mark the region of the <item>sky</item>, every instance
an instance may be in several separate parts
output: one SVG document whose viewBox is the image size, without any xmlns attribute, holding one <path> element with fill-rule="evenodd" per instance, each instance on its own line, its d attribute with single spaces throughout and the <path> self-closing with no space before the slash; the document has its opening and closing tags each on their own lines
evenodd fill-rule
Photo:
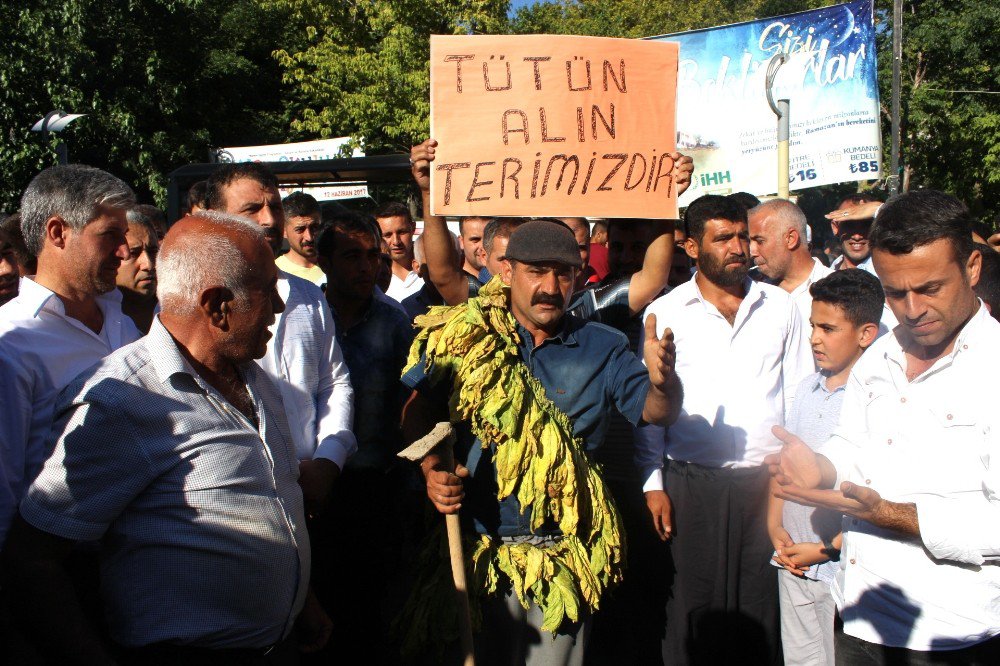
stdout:
<svg viewBox="0 0 1000 666">
<path fill-rule="evenodd" d="M 522 7 L 527 6 L 534 4 L 540 0 L 510 0 L 510 13 L 512 14 Z"/>
</svg>

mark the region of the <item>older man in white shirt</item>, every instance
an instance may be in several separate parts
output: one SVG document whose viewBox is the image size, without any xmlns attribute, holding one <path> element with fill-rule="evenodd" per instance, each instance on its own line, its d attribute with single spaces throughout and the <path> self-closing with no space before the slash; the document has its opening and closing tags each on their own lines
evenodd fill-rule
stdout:
<svg viewBox="0 0 1000 666">
<path fill-rule="evenodd" d="M 328 499 L 332 484 L 343 469 L 347 458 L 357 450 L 357 442 L 353 432 L 353 391 L 340 348 L 331 312 L 322 291 L 308 281 L 279 270 L 278 289 L 286 307 L 271 327 L 272 337 L 260 364 L 276 382 L 280 389 L 300 464 L 300 482 L 309 513 L 321 510 Z M 256 163 L 224 165 L 210 177 L 206 199 L 208 208 L 249 218 L 261 226 L 275 253 L 280 247 L 285 218 L 275 176 Z"/>
<path fill-rule="evenodd" d="M 645 315 L 655 314 L 658 336 L 666 326 L 673 331 L 677 352 L 676 370 L 686 391 L 681 415 L 668 431 L 649 426 L 640 429 L 637 439 L 638 460 L 644 475 L 647 504 L 662 539 L 670 538 L 675 577 L 666 611 L 667 625 L 662 648 L 664 663 L 679 664 L 701 661 L 722 663 L 738 657 L 752 663 L 774 663 L 778 655 L 777 582 L 769 561 L 772 548 L 766 529 L 767 469 L 760 464 L 781 445 L 769 428 L 783 422 L 797 383 L 814 369 L 807 336 L 803 334 L 799 313 L 789 295 L 778 287 L 750 281 L 746 209 L 727 197 L 705 196 L 692 203 L 685 215 L 688 237 L 685 248 L 699 268 L 693 279 L 652 303 Z M 723 643 L 718 640 L 721 631 L 729 637 Z"/>
<path fill-rule="evenodd" d="M 800 312 L 804 331 L 810 331 L 811 299 L 809 288 L 813 283 L 834 272 L 810 254 L 807 239 L 807 218 L 797 205 L 785 199 L 775 199 L 763 203 L 751 209 L 748 213 L 750 252 L 759 273 L 768 283 L 778 286 L 790 294 Z"/>
<path fill-rule="evenodd" d="M 834 594 L 844 626 L 836 638 L 837 664 L 1000 664 L 1000 540 L 1000 471 L 996 459 L 1000 418 L 987 383 L 1000 374 L 1000 324 L 993 320 L 972 291 L 979 278 L 981 258 L 971 243 L 971 215 L 961 202 L 938 191 L 909 192 L 883 206 L 872 234 L 873 257 L 889 303 L 901 325 L 875 343 L 855 367 L 847 385 L 839 426 L 818 455 L 784 430 L 778 433 L 788 444 L 770 460 L 785 499 L 844 512 L 844 541 Z"/>
<path fill-rule="evenodd" d="M 27 187 L 21 201 L 21 225 L 26 245 L 38 258 L 37 275 L 21 279 L 19 295 L 0 308 L 0 468 L 0 545 L 16 512 L 17 504 L 39 471 L 48 453 L 44 446 L 57 394 L 74 378 L 113 351 L 143 336 L 121 309 L 121 296 L 116 287 L 117 268 L 128 255 L 126 211 L 135 204 L 133 192 L 123 181 L 103 171 L 82 165 L 66 165 L 48 168 L 36 176 Z"/>
</svg>

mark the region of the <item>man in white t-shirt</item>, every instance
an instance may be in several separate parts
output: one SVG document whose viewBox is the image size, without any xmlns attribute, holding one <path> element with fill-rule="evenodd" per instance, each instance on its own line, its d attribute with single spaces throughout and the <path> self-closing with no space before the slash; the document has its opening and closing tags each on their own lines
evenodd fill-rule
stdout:
<svg viewBox="0 0 1000 666">
<path fill-rule="evenodd" d="M 383 242 L 387 248 L 392 261 L 392 275 L 389 287 L 385 294 L 399 302 L 420 290 L 424 282 L 413 269 L 414 252 L 413 247 L 416 227 L 408 207 L 404 204 L 397 202 L 389 202 L 377 211 L 374 216 L 379 225 Z"/>
</svg>

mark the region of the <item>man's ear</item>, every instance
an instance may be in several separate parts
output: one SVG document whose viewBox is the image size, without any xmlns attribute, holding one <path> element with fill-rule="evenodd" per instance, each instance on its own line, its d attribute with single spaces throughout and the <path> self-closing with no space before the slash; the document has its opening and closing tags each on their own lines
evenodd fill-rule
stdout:
<svg viewBox="0 0 1000 666">
<path fill-rule="evenodd" d="M 966 274 L 970 287 L 974 287 L 978 285 L 980 279 L 982 263 L 982 253 L 978 250 L 973 250 L 968 259 L 965 268 Z"/>
<path fill-rule="evenodd" d="M 230 322 L 235 296 L 231 290 L 222 286 L 213 286 L 203 290 L 199 297 L 199 306 L 211 325 L 224 331 L 229 331 Z"/>
<path fill-rule="evenodd" d="M 693 260 L 697 261 L 699 254 L 698 243 L 690 236 L 685 239 L 684 245 L 685 253 Z"/>
<path fill-rule="evenodd" d="M 862 327 L 859 343 L 863 349 L 867 349 L 878 337 L 879 324 L 869 322 L 864 324 Z"/>
<path fill-rule="evenodd" d="M 45 241 L 59 248 L 65 248 L 68 235 L 72 230 L 66 222 L 60 216 L 52 216 L 46 220 L 44 229 L 45 235 Z"/>
<path fill-rule="evenodd" d="M 791 227 L 786 234 L 786 248 L 790 250 L 794 250 L 801 244 L 803 240 L 797 229 Z"/>
<path fill-rule="evenodd" d="M 513 269 L 513 265 L 511 261 L 507 259 L 503 259 L 501 262 L 501 278 L 505 285 L 509 285 L 511 284 Z"/>
</svg>

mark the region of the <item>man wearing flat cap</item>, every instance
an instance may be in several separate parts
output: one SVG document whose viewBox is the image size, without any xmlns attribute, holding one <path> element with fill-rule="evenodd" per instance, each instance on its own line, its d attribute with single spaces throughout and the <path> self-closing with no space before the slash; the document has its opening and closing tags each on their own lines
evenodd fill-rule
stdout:
<svg viewBox="0 0 1000 666">
<path fill-rule="evenodd" d="M 480 604 L 483 619 L 475 640 L 479 663 L 582 663 L 587 624 L 604 591 L 622 579 L 623 545 L 619 515 L 589 454 L 603 443 L 612 406 L 633 423 L 669 424 L 678 417 L 682 391 L 674 370 L 674 347 L 669 329 L 659 338 L 648 321 L 643 354 L 648 368 L 629 350 L 627 338 L 617 330 L 564 313 L 582 262 L 573 233 L 559 221 L 537 220 L 522 225 L 511 235 L 501 276 L 484 286 L 477 297 L 457 306 L 436 308 L 416 321 L 420 328 L 402 381 L 415 390 L 403 414 L 404 435 L 410 442 L 428 433 L 436 422 L 449 420 L 470 435 L 456 445 L 454 458 L 432 454 L 421 462 L 429 499 L 440 513 L 460 513 L 466 533 L 475 536 L 474 546 L 466 549 L 472 579 L 469 584 L 473 604 Z M 441 587 L 417 585 L 422 597 L 409 608 L 417 617 L 442 612 L 442 620 L 411 625 L 422 628 L 446 627 L 454 606 L 446 581 Z M 440 542 L 434 542 L 428 560 L 434 567 Z"/>
</svg>

